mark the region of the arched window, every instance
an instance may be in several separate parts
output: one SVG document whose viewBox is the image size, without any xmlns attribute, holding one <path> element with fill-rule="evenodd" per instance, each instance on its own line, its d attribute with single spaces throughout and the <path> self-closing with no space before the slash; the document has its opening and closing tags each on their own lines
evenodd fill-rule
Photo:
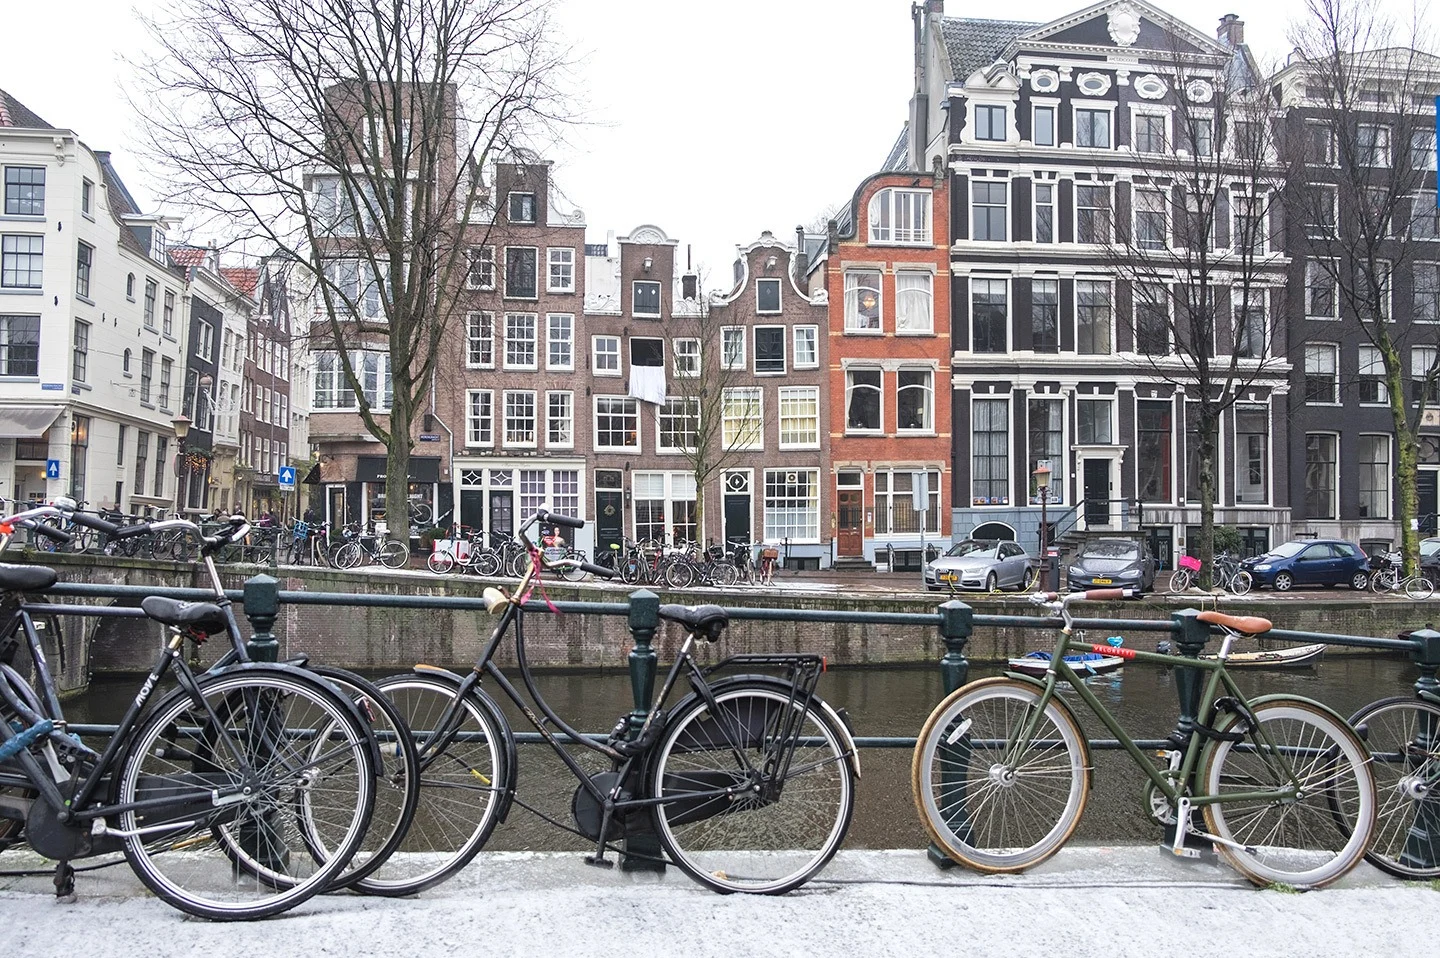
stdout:
<svg viewBox="0 0 1440 958">
<path fill-rule="evenodd" d="M 897 426 L 899 431 L 909 431 L 926 432 L 933 431 L 933 372 L 929 369 L 900 369 L 897 374 Z"/>
<path fill-rule="evenodd" d="M 127 275 L 126 288 L 126 295 L 128 299 L 134 301 L 135 283 L 136 278 L 135 274 L 131 273 Z"/>
<path fill-rule="evenodd" d="M 127 375 L 129 375 L 131 371 L 131 350 L 127 348 L 124 350 L 122 358 L 122 372 Z"/>
<path fill-rule="evenodd" d="M 846 388 L 847 432 L 879 431 L 882 427 L 881 410 L 882 371 L 878 368 L 852 368 L 846 371 Z"/>
<path fill-rule="evenodd" d="M 1007 524 L 1000 522 L 987 522 L 975 528 L 970 534 L 970 538 L 981 540 L 1015 541 L 1016 537 L 1014 529 Z"/>
<path fill-rule="evenodd" d="M 931 240 L 930 192 L 921 190 L 885 189 L 874 194 L 868 208 L 869 242 L 875 243 L 921 245 L 929 245 Z"/>
</svg>

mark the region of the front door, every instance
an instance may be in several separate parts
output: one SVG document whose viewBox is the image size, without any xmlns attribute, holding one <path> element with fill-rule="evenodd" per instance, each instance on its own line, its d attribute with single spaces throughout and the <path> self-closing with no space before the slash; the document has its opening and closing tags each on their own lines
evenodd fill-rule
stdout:
<svg viewBox="0 0 1440 958">
<path fill-rule="evenodd" d="M 346 490 L 344 486 L 328 486 L 327 491 L 327 519 L 333 531 L 337 531 L 346 524 L 348 520 L 346 506 Z"/>
<path fill-rule="evenodd" d="M 1416 474 L 1417 506 L 1421 534 L 1425 536 L 1433 536 L 1437 534 L 1437 519 L 1436 514 L 1440 509 L 1440 482 L 1436 482 L 1440 475 L 1434 469 L 1419 469 Z"/>
<path fill-rule="evenodd" d="M 1083 480 L 1084 516 L 1087 527 L 1110 525 L 1110 461 L 1106 459 L 1085 459 L 1083 466 Z"/>
<path fill-rule="evenodd" d="M 514 531 L 513 518 L 513 494 L 509 491 L 492 491 L 490 495 L 489 510 L 489 530 L 492 535 L 508 538 L 512 536 Z"/>
<path fill-rule="evenodd" d="M 618 552 L 618 549 L 612 550 L 611 546 L 623 547 L 624 532 L 623 509 L 623 492 L 617 489 L 597 489 L 595 494 L 596 510 L 597 557 L 610 552 Z"/>
<path fill-rule="evenodd" d="M 856 489 L 838 491 L 837 526 L 837 551 L 840 556 L 858 557 L 863 556 L 864 521 L 863 498 L 863 491 Z"/>
<path fill-rule="evenodd" d="M 478 489 L 462 489 L 460 493 L 460 507 L 457 522 L 462 525 L 478 530 L 484 528 L 484 492 Z"/>
</svg>

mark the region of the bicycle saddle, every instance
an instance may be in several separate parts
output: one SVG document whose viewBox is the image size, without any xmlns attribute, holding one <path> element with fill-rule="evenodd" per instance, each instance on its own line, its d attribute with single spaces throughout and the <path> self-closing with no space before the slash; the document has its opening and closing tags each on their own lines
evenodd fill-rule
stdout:
<svg viewBox="0 0 1440 958">
<path fill-rule="evenodd" d="M 37 592 L 47 590 L 57 582 L 58 578 L 56 571 L 48 567 L 40 566 L 12 564 L 0 564 L 0 593 Z"/>
<path fill-rule="evenodd" d="M 1234 616 L 1211 610 L 1199 612 L 1196 617 L 1198 621 L 1221 626 L 1246 635 L 1258 635 L 1269 631 L 1272 627 L 1272 623 L 1267 619 L 1255 616 Z"/>
<path fill-rule="evenodd" d="M 142 600 L 141 607 L 149 617 L 166 624 L 204 633 L 208 635 L 226 631 L 228 624 L 222 609 L 213 603 L 181 601 L 160 596 L 149 596 Z"/>
<path fill-rule="evenodd" d="M 662 618 L 677 622 L 685 626 L 688 631 L 711 642 L 718 641 L 724 629 L 728 624 L 728 614 L 722 607 L 714 605 L 688 606 L 676 604 L 666 604 L 659 607 L 658 614 Z"/>
</svg>

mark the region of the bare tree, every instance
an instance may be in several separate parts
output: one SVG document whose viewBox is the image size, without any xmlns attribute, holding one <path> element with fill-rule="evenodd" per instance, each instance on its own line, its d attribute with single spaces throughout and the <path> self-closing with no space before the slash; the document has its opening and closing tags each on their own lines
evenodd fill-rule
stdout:
<svg viewBox="0 0 1440 958">
<path fill-rule="evenodd" d="M 1277 86 L 1291 111 L 1286 157 L 1290 180 L 1292 219 L 1302 225 L 1307 266 L 1306 299 L 1313 309 L 1317 301 L 1358 328 L 1379 356 L 1384 387 L 1362 369 L 1361 381 L 1370 380 L 1371 399 L 1388 403 L 1397 451 L 1396 475 L 1401 543 L 1407 575 L 1418 569 L 1417 494 L 1418 434 L 1428 405 L 1434 405 L 1440 361 L 1436 330 L 1436 266 L 1415 263 L 1416 240 L 1435 237 L 1434 179 L 1435 123 L 1429 108 L 1440 91 L 1440 58 L 1419 49 L 1427 40 L 1417 20 L 1404 30 L 1372 8 L 1350 5 L 1337 0 L 1306 0 L 1306 14 L 1290 29 L 1295 51 Z M 1413 365 L 1428 346 L 1430 358 L 1406 372 L 1407 352 Z M 1410 285 L 1411 297 L 1397 296 L 1397 286 Z M 1395 279 L 1413 275 L 1413 284 L 1396 284 Z"/>
<path fill-rule="evenodd" d="M 422 411 L 468 264 L 464 228 L 491 214 L 481 170 L 562 119 L 557 87 L 566 63 L 553 44 L 546 0 L 174 0 L 148 27 L 160 53 L 143 64 L 145 134 L 152 157 L 173 177 L 172 201 L 188 206 L 200 221 L 262 239 L 292 260 L 313 292 L 312 347 L 328 350 L 317 380 L 317 408 L 355 409 L 366 430 L 387 448 L 386 517 L 392 536 L 408 537 L 408 470 L 415 419 Z"/>
</svg>

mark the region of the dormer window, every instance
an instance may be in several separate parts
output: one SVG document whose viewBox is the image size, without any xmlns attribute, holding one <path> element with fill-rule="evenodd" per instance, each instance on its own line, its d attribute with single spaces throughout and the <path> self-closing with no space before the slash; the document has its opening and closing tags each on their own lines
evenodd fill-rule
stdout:
<svg viewBox="0 0 1440 958">
<path fill-rule="evenodd" d="M 150 253 L 152 258 L 160 262 L 164 262 L 166 253 L 166 238 L 163 230 L 156 226 L 151 228 L 151 248 Z"/>
<path fill-rule="evenodd" d="M 520 224 L 532 224 L 536 222 L 536 199 L 533 193 L 510 192 L 509 197 L 509 219 L 511 223 Z"/>
<path fill-rule="evenodd" d="M 870 243 L 929 245 L 931 241 L 931 224 L 930 195 L 928 191 L 894 189 L 885 189 L 878 192 L 871 200 L 868 213 Z"/>
<path fill-rule="evenodd" d="M 1006 138 L 1006 106 L 976 105 L 973 108 L 975 123 L 975 140 L 980 141 L 993 141 L 1004 142 Z"/>
<path fill-rule="evenodd" d="M 780 279 L 757 279 L 757 312 L 762 313 L 777 313 L 781 311 L 781 298 Z"/>
<path fill-rule="evenodd" d="M 643 316 L 657 318 L 661 315 L 660 298 L 661 286 L 659 282 L 651 281 L 636 281 L 633 285 L 633 298 L 632 311 L 635 316 Z"/>
</svg>

